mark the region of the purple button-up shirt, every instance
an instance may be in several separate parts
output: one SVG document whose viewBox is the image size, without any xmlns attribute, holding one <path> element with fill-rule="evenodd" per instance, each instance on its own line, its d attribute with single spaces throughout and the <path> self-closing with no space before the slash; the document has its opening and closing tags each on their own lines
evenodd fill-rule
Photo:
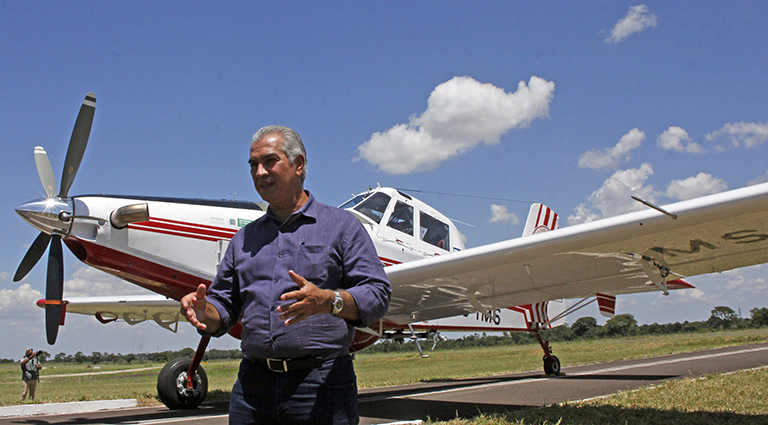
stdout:
<svg viewBox="0 0 768 425">
<path fill-rule="evenodd" d="M 247 357 L 264 358 L 293 358 L 308 355 L 322 355 L 348 350 L 354 334 L 353 324 L 330 314 L 316 314 L 297 324 L 285 325 L 275 310 L 279 306 L 293 301 L 280 301 L 281 295 L 298 289 L 298 285 L 289 277 L 288 271 L 292 270 L 322 289 L 345 289 L 352 295 L 358 307 L 362 325 L 369 325 L 383 317 L 388 308 L 391 295 L 391 288 L 372 241 L 360 222 L 349 212 L 317 202 L 309 192 L 308 202 L 283 225 L 268 210 L 266 215 L 240 229 L 231 240 L 215 277 L 208 292 L 208 300 L 218 311 L 221 317 L 221 327 L 215 336 L 222 335 L 241 318 L 242 328 L 241 350 Z"/>
</svg>

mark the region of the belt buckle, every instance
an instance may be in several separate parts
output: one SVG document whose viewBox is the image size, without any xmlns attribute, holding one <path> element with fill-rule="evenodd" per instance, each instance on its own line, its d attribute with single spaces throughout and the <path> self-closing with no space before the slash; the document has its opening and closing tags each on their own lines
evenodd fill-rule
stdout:
<svg viewBox="0 0 768 425">
<path fill-rule="evenodd" d="M 273 372 L 277 372 L 281 373 L 284 372 L 288 372 L 287 361 L 283 359 L 275 359 L 267 358 L 266 361 L 266 365 L 269 370 Z M 277 363 L 280 366 L 276 368 L 274 367 L 273 367 L 273 362 Z"/>
</svg>

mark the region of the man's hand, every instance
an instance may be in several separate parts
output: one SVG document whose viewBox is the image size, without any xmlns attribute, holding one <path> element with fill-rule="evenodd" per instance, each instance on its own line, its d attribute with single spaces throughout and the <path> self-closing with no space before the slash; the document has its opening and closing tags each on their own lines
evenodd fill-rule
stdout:
<svg viewBox="0 0 768 425">
<path fill-rule="evenodd" d="M 215 310 L 212 306 L 209 308 L 206 299 L 207 289 L 204 284 L 200 284 L 195 292 L 188 294 L 181 299 L 181 313 L 184 314 L 189 322 L 198 329 L 204 331 L 208 330 L 208 325 L 206 321 L 210 324 L 210 320 L 206 319 L 214 319 L 213 317 L 209 317 L 210 309 Z M 216 316 L 216 322 L 218 322 L 218 313 Z M 211 332 L 214 332 L 218 329 L 212 329 Z"/>
<path fill-rule="evenodd" d="M 281 314 L 280 318 L 285 321 L 286 325 L 296 324 L 315 314 L 322 313 L 330 313 L 335 295 L 332 290 L 325 290 L 318 287 L 291 270 L 288 274 L 294 282 L 299 286 L 299 290 L 286 293 L 281 296 L 281 301 L 295 300 L 294 303 L 284 305 L 277 308 L 277 312 Z"/>
</svg>

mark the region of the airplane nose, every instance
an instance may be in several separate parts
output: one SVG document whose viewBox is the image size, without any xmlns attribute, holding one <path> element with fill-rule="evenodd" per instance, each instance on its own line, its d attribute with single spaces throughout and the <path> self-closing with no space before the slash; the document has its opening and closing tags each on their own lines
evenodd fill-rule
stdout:
<svg viewBox="0 0 768 425">
<path fill-rule="evenodd" d="M 51 198 L 43 198 L 23 204 L 14 210 L 24 219 L 24 220 L 37 229 L 47 234 L 51 235 L 56 234 L 64 236 L 68 234 L 71 228 L 72 222 L 71 218 L 74 210 L 71 199 Z"/>
</svg>

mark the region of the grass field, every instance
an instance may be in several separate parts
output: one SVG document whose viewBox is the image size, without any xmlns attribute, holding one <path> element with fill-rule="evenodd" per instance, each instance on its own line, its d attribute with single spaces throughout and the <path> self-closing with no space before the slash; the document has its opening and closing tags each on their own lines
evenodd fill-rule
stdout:
<svg viewBox="0 0 768 425">
<path fill-rule="evenodd" d="M 360 388 L 375 387 L 441 379 L 452 379 L 541 369 L 541 350 L 537 345 L 529 345 L 453 350 L 435 350 L 429 359 L 421 359 L 417 353 L 359 353 L 354 360 Z M 145 404 L 156 404 L 156 377 L 163 365 L 150 363 L 121 365 L 108 364 L 85 365 L 46 363 L 38 387 L 36 403 L 134 398 Z M 556 343 L 555 352 L 565 366 L 647 357 L 768 341 L 768 333 L 764 330 L 655 336 Z M 643 401 L 660 392 L 666 386 L 685 381 L 675 381 L 646 393 L 642 391 L 594 401 L 587 404 L 538 409 L 524 417 L 496 418 L 481 417 L 471 422 L 450 422 L 457 424 L 491 424 L 522 423 L 556 424 L 561 417 L 568 420 L 558 423 L 636 423 L 629 419 L 597 421 L 604 415 L 618 419 L 621 412 L 638 412 L 642 415 L 657 412 L 684 411 L 693 399 L 701 401 L 700 412 L 715 412 L 715 406 L 736 406 L 735 402 L 720 401 L 717 391 L 699 392 L 699 385 L 714 378 L 684 384 L 694 389 L 678 402 L 674 397 L 662 396 L 664 400 L 670 400 L 672 408 L 655 400 L 647 408 Z M 226 398 L 236 376 L 238 361 L 217 361 L 203 364 L 209 377 L 209 398 Z M 0 406 L 19 404 L 21 384 L 19 364 L 1 364 L 0 369 Z M 723 380 L 755 381 L 754 391 L 764 391 L 768 378 L 764 370 L 736 378 L 730 375 Z M 742 418 L 755 416 L 768 423 L 768 406 L 759 404 L 736 415 Z M 677 422 L 673 416 L 666 423 L 718 423 L 731 413 L 713 413 L 719 419 L 715 421 Z M 768 398 L 764 392 L 743 393 L 740 398 L 748 401 Z M 673 388 L 668 391 L 680 392 L 681 388 Z"/>
</svg>

